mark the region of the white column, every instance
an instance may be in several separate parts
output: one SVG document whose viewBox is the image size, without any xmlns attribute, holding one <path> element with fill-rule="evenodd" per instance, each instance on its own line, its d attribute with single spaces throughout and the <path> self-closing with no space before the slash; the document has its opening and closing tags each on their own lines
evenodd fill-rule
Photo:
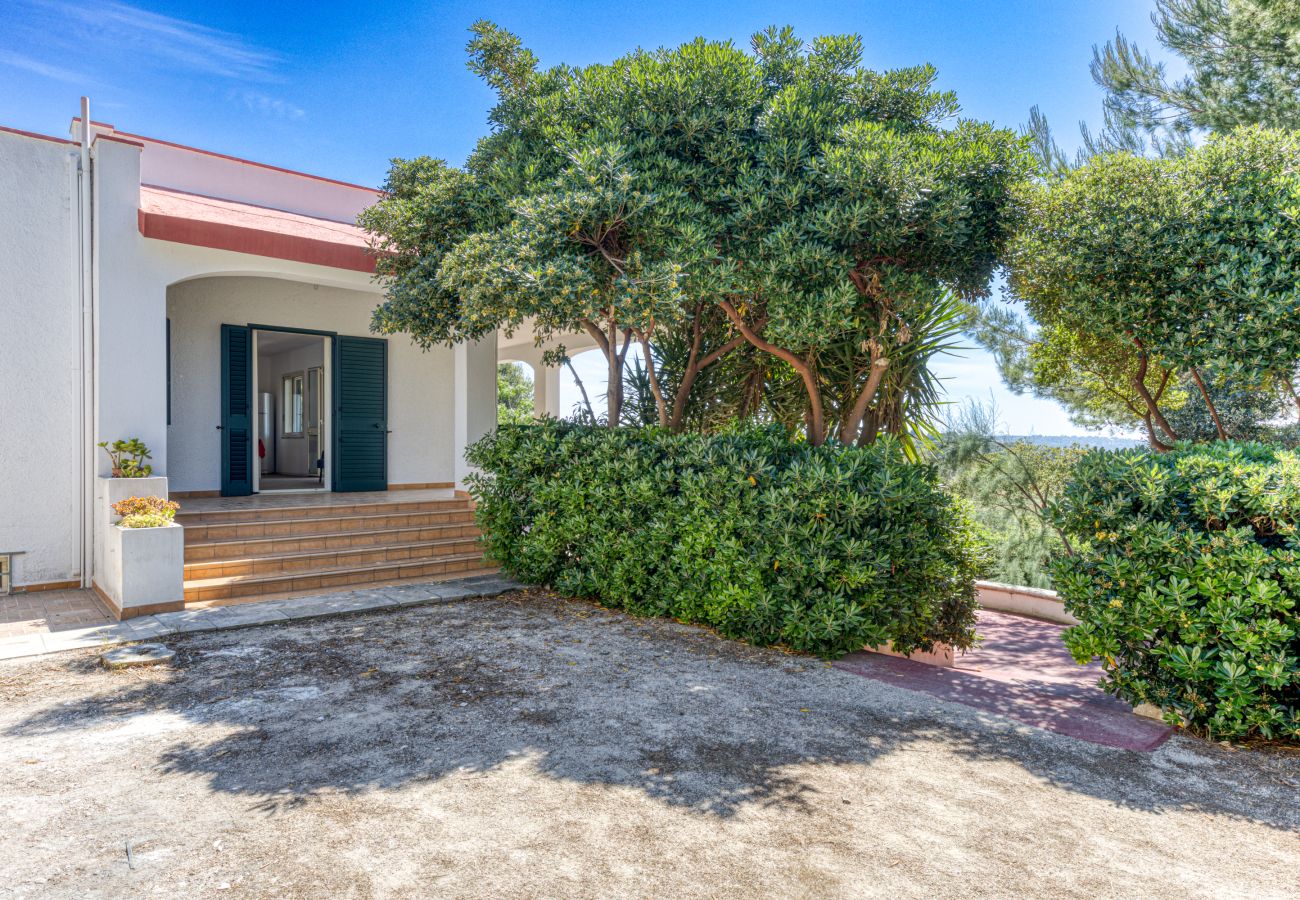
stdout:
<svg viewBox="0 0 1300 900">
<path fill-rule="evenodd" d="M 561 379 L 562 369 L 558 367 L 548 367 L 539 365 L 536 370 L 535 378 L 539 381 L 544 382 L 544 405 L 535 408 L 543 411 L 546 415 L 557 418 L 562 415 L 561 398 Z"/>
<path fill-rule="evenodd" d="M 495 428 L 497 413 L 496 370 L 497 366 L 496 335 L 492 334 L 477 343 L 464 343 L 456 345 L 454 352 L 454 432 L 453 451 L 455 455 L 453 467 L 457 488 L 464 488 L 464 477 L 471 471 L 464 457 L 465 448 Z"/>
<path fill-rule="evenodd" d="M 97 312 L 95 324 L 96 408 L 96 441 L 139 438 L 150 448 L 154 475 L 167 474 L 166 372 L 166 284 L 143 263 L 143 241 L 138 228 L 140 146 L 102 136 L 95 143 L 93 272 L 96 280 Z M 98 475 L 109 475 L 108 457 L 96 450 Z"/>
<path fill-rule="evenodd" d="M 534 360 L 529 361 L 533 374 L 534 414 L 538 419 L 544 416 L 560 417 L 560 369 L 556 367 L 548 367 L 541 364 L 539 352 Z"/>
</svg>

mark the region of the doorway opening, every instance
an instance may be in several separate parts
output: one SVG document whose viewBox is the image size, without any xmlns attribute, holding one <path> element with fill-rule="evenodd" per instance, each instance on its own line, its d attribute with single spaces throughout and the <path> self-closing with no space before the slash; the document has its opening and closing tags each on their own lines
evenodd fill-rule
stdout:
<svg viewBox="0 0 1300 900">
<path fill-rule="evenodd" d="M 330 404 L 329 392 L 330 378 L 331 338 L 320 334 L 253 328 L 252 333 L 254 351 L 252 380 L 256 388 L 256 441 L 253 448 L 253 491 L 262 493 L 283 492 L 327 492 L 330 488 L 329 466 Z"/>
</svg>

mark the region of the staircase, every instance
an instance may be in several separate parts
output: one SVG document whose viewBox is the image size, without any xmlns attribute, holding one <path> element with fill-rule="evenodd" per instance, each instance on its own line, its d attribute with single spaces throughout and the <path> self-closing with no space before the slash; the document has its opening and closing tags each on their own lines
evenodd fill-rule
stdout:
<svg viewBox="0 0 1300 900">
<path fill-rule="evenodd" d="M 320 592 L 401 579 L 439 580 L 495 572 L 496 568 L 483 559 L 470 500 L 462 498 L 348 501 L 346 494 L 331 495 L 329 504 L 204 509 L 178 512 L 175 520 L 185 527 L 184 596 L 187 605 L 220 604 L 285 593 Z"/>
</svg>

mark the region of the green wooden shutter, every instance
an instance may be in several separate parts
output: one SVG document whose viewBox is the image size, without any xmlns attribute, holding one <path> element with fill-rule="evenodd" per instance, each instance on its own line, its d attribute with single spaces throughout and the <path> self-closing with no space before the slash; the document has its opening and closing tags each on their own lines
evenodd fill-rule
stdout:
<svg viewBox="0 0 1300 900">
<path fill-rule="evenodd" d="M 222 377 L 221 404 L 221 440 L 222 454 L 221 491 L 223 496 L 241 496 L 252 494 L 252 345 L 251 328 L 222 324 L 221 329 L 221 355 Z"/>
<path fill-rule="evenodd" d="M 387 342 L 382 339 L 340 336 L 334 339 L 334 451 L 332 471 L 333 489 L 342 492 L 387 490 Z"/>
</svg>

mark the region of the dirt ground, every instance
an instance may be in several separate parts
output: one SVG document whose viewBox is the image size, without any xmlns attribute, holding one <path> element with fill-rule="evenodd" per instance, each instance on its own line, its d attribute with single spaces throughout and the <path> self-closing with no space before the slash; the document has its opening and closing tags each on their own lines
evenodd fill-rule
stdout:
<svg viewBox="0 0 1300 900">
<path fill-rule="evenodd" d="M 735 644 L 671 622 L 640 620 L 539 594 L 512 596 L 176 638 L 171 668 L 107 672 L 91 651 L 0 663 L 0 897 L 613 897 L 955 897 L 1025 895 L 1064 897 L 1294 897 L 1300 894 L 1300 758 L 1230 750 L 1177 735 L 1153 754 L 1106 749 L 829 668 L 819 661 Z"/>
</svg>

